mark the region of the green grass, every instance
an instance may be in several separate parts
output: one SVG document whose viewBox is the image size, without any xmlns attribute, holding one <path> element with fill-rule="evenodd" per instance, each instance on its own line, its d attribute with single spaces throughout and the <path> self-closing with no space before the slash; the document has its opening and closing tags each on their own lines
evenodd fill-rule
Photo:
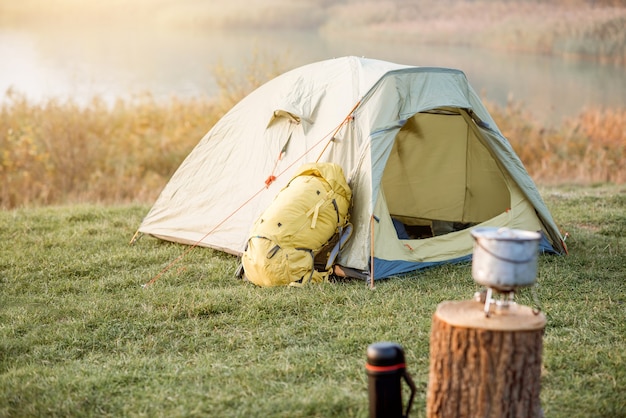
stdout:
<svg viewBox="0 0 626 418">
<path fill-rule="evenodd" d="M 145 237 L 132 246 L 127 244 L 149 207 L 145 205 L 104 206 L 81 205 L 0 211 L 0 416 L 201 416 L 316 417 L 368 415 L 367 380 L 364 367 L 367 344 L 383 340 L 397 341 L 405 348 L 408 368 L 419 389 L 411 416 L 424 416 L 429 362 L 429 338 L 432 315 L 440 301 L 471 298 L 477 288 L 471 277 L 470 264 L 447 266 L 379 282 L 373 292 L 358 280 L 300 288 L 260 289 L 232 277 L 238 261 L 234 257 L 206 249 L 193 249 L 150 287 L 141 287 L 189 248 Z M 569 257 L 541 256 L 538 295 L 548 321 L 544 338 L 541 402 L 547 417 L 625 417 L 626 413 L 626 187 L 602 185 L 595 187 L 560 187 L 541 190 L 558 223 L 569 233 Z M 531 290 L 525 289 L 518 294 L 519 303 L 534 305 Z"/>
</svg>

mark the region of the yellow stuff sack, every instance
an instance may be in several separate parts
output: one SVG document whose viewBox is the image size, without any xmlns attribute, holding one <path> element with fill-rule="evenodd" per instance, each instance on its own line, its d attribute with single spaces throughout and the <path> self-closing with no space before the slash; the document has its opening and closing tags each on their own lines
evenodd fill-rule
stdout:
<svg viewBox="0 0 626 418">
<path fill-rule="evenodd" d="M 332 268 L 316 269 L 315 258 L 328 248 L 349 224 L 349 210 L 352 194 L 340 166 L 333 163 L 313 163 L 303 165 L 289 182 L 277 195 L 270 205 L 256 221 L 251 231 L 242 259 L 245 277 L 251 282 L 261 286 L 301 285 L 310 282 L 321 282 L 327 280 Z"/>
</svg>

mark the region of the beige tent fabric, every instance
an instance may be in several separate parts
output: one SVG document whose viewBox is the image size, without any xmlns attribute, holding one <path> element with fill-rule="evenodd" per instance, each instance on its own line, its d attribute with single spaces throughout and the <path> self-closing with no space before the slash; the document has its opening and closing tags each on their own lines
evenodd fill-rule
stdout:
<svg viewBox="0 0 626 418">
<path fill-rule="evenodd" d="M 374 256 L 390 262 L 399 261 L 418 264 L 423 260 L 446 261 L 472 254 L 468 229 L 408 244 L 396 236 L 391 219 L 391 214 L 422 223 L 445 221 L 511 227 L 542 231 L 556 252 L 566 251 L 561 235 L 534 183 L 461 71 L 441 68 L 415 67 L 356 57 L 344 57 L 311 64 L 290 71 L 265 84 L 241 101 L 210 130 L 177 170 L 139 227 L 139 231 L 164 239 L 210 247 L 241 255 L 253 223 L 302 164 L 316 161 L 336 163 L 342 167 L 353 193 L 351 216 L 354 232 L 337 260 L 344 266 L 361 270 L 368 270 L 370 256 L 371 218 L 376 216 Z M 274 175 L 277 179 L 266 188 L 265 180 Z M 283 148 L 287 152 L 278 159 Z"/>
</svg>

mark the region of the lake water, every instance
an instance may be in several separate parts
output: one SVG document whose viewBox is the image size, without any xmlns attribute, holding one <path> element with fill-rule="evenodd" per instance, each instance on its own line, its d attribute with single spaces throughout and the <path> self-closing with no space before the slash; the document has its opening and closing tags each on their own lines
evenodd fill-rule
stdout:
<svg viewBox="0 0 626 418">
<path fill-rule="evenodd" d="M 623 68 L 589 62 L 526 54 L 507 54 L 473 49 L 425 46 L 404 42 L 364 42 L 342 39 L 328 39 L 315 32 L 202 32 L 182 30 L 146 29 L 65 28 L 40 26 L 27 28 L 0 28 L 0 92 L 11 88 L 36 101 L 52 98 L 71 98 L 83 104 L 96 94 L 111 102 L 118 97 L 126 98 L 142 92 L 151 92 L 156 98 L 210 96 L 217 91 L 212 71 L 219 62 L 232 69 L 243 69 L 256 51 L 262 56 L 287 57 L 290 65 L 297 66 L 334 57 L 350 55 L 381 59 L 409 65 L 453 67 L 463 70 L 474 88 L 485 99 L 504 105 L 509 97 L 521 102 L 538 119 L 547 124 L 559 123 L 564 117 L 576 116 L 583 108 L 593 106 L 626 107 L 626 72 Z"/>
</svg>

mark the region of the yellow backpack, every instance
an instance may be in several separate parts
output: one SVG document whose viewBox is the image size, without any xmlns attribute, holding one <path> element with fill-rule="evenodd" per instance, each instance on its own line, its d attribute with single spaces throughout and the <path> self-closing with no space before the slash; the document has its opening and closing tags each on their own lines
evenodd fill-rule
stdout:
<svg viewBox="0 0 626 418">
<path fill-rule="evenodd" d="M 242 259 L 242 263 L 245 276 L 251 283 L 261 286 L 301 285 L 310 282 L 320 282 L 327 281 L 340 246 L 344 244 L 352 230 L 349 220 L 349 210 L 352 194 L 340 166 L 333 163 L 313 163 L 303 165 L 289 182 L 277 195 L 270 205 L 256 221 L 251 231 Z"/>
</svg>

